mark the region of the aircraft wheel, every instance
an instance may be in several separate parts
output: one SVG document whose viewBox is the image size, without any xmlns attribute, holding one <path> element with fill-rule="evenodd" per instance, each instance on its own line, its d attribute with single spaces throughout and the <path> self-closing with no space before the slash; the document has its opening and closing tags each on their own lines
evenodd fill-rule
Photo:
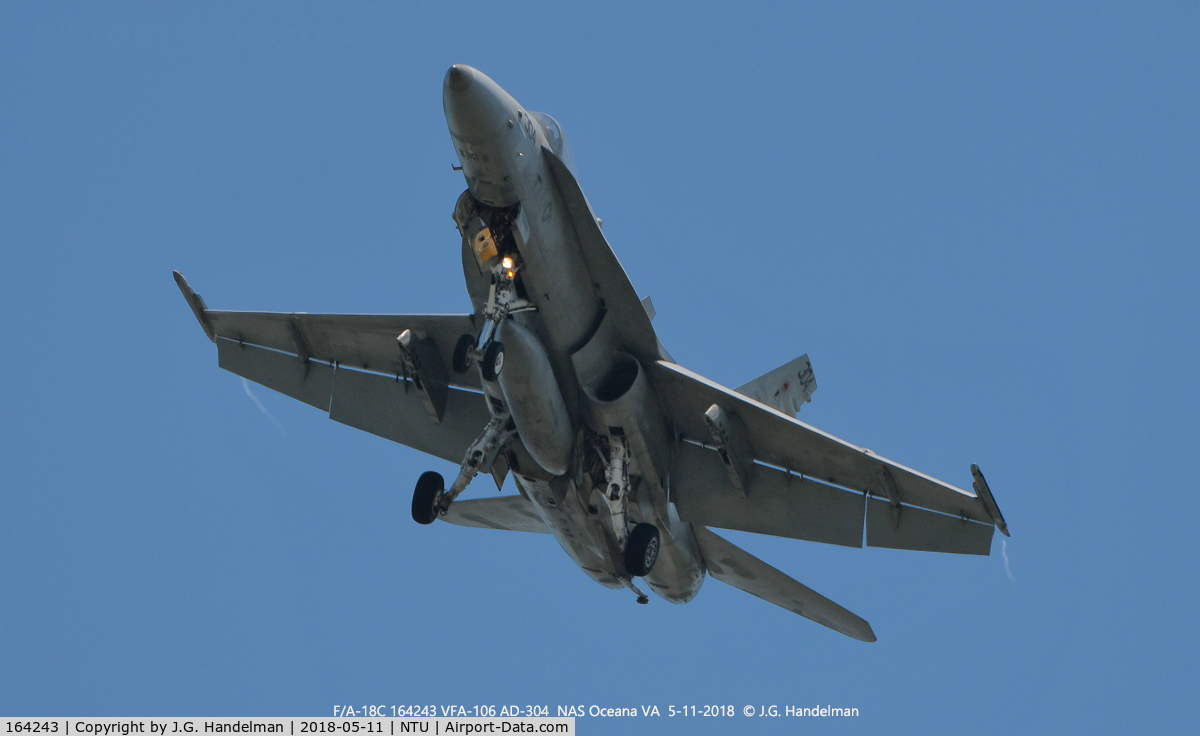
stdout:
<svg viewBox="0 0 1200 736">
<path fill-rule="evenodd" d="M 455 348 L 452 359 L 452 367 L 455 373 L 462 374 L 468 371 L 473 361 L 469 354 L 475 344 L 475 338 L 469 334 L 463 334 L 459 339 Z"/>
<path fill-rule="evenodd" d="M 639 523 L 630 533 L 626 543 L 625 554 L 625 564 L 628 573 L 634 576 L 644 576 L 650 573 L 657 559 L 660 547 L 660 533 L 655 525 L 647 523 Z"/>
<path fill-rule="evenodd" d="M 412 501 L 412 515 L 415 522 L 426 525 L 433 523 L 437 516 L 437 503 L 444 490 L 444 479 L 438 472 L 429 471 L 422 474 L 417 482 Z"/>
<path fill-rule="evenodd" d="M 483 376 L 487 381 L 495 381 L 502 370 L 504 357 L 504 349 L 502 343 L 494 340 L 488 346 L 485 350 L 481 364 Z"/>
</svg>

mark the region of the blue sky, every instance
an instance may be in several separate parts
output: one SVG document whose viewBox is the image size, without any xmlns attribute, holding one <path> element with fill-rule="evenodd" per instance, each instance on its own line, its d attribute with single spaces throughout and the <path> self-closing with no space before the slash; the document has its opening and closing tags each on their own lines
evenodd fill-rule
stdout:
<svg viewBox="0 0 1200 736">
<path fill-rule="evenodd" d="M 1180 730 L 1195 729 L 1197 565 L 1198 311 L 1200 14 L 1194 4 L 1022 4 L 624 5 L 502 4 L 4 4 L 0 9 L 0 361 L 5 386 L 0 456 L 0 713 L 7 715 L 327 715 L 336 703 L 692 705 L 831 704 L 860 708 L 857 721 L 581 721 L 580 732 L 915 733 Z M 460 312 L 469 309 L 450 212 L 463 186 L 441 112 L 441 77 L 452 62 L 477 66 L 530 108 L 554 114 L 573 140 L 581 182 L 638 292 L 654 298 L 658 335 L 680 364 L 734 386 L 807 351 L 821 386 L 800 417 L 829 432 L 963 487 L 972 461 L 981 465 L 1012 528 L 1007 578 L 998 535 L 991 558 L 848 549 L 730 532 L 728 538 L 869 620 L 880 641 L 864 646 L 710 579 L 691 605 L 644 605 L 588 581 L 549 537 L 413 524 L 407 507 L 416 476 L 448 464 L 329 421 L 319 411 L 255 387 L 269 419 L 216 357 L 169 275 L 179 268 L 213 308 L 322 312 Z"/>
</svg>

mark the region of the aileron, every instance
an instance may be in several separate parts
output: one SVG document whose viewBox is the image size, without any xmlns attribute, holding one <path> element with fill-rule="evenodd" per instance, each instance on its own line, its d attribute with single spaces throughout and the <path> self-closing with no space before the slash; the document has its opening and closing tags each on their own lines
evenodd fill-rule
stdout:
<svg viewBox="0 0 1200 736">
<path fill-rule="evenodd" d="M 895 506 L 885 500 L 871 498 L 867 500 L 866 517 L 866 538 L 868 546 L 919 551 L 981 555 L 989 555 L 995 526 L 929 511 L 911 506 Z"/>
</svg>

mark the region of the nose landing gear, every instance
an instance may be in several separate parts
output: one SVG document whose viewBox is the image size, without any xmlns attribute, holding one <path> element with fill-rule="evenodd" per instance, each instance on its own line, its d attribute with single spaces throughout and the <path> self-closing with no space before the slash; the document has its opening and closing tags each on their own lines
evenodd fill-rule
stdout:
<svg viewBox="0 0 1200 736">
<path fill-rule="evenodd" d="M 497 340 L 492 340 L 484 350 L 481 365 L 481 369 L 484 379 L 490 381 L 495 381 L 503 369 L 504 351 L 503 344 Z"/>
<path fill-rule="evenodd" d="M 483 350 L 479 364 L 484 380 L 495 381 L 503 368 L 503 345 L 499 340 L 491 339 Z M 476 348 L 476 338 L 469 334 L 463 334 L 456 345 L 451 366 L 457 374 L 466 373 L 475 362 L 479 352 Z"/>
<path fill-rule="evenodd" d="M 469 334 L 462 334 L 459 339 L 454 350 L 452 361 L 452 367 L 456 374 L 464 374 L 469 370 L 474 361 L 473 356 L 475 345 L 475 338 Z"/>
<path fill-rule="evenodd" d="M 511 257 L 505 256 L 492 270 L 492 280 L 487 303 L 483 310 L 484 325 L 477 338 L 467 334 L 461 335 L 454 351 L 452 366 L 456 373 L 462 374 L 469 370 L 472 363 L 478 361 L 485 380 L 495 381 L 503 366 L 503 345 L 495 337 L 500 325 L 509 314 L 537 309 L 529 301 L 519 297 L 514 281 L 521 266 Z"/>
</svg>

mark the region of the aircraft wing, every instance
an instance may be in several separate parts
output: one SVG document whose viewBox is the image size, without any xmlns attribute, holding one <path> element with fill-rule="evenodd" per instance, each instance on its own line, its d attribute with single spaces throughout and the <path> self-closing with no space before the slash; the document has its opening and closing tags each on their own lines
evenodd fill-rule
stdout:
<svg viewBox="0 0 1200 736">
<path fill-rule="evenodd" d="M 209 338 L 214 341 L 221 338 L 300 356 L 304 360 L 312 360 L 386 374 L 403 374 L 403 367 L 399 361 L 397 338 L 406 328 L 433 340 L 445 366 L 451 365 L 455 345 L 462 334 L 477 332 L 471 315 L 366 315 L 220 311 L 208 309 L 201 298 L 192 291 L 177 271 L 176 280 Z M 451 373 L 447 377 L 450 384 L 481 391 L 477 370 L 462 374 Z"/>
<path fill-rule="evenodd" d="M 875 642 L 876 638 L 868 622 L 703 527 L 693 526 L 695 537 L 705 559 L 709 574 L 721 581 L 860 641 Z"/>
<path fill-rule="evenodd" d="M 469 316 L 331 315 L 217 311 L 208 309 L 177 272 L 175 278 L 206 333 L 217 346 L 219 367 L 327 412 L 331 419 L 458 464 L 473 441 L 491 419 L 483 394 L 447 385 L 441 421 L 434 420 L 413 381 L 402 376 L 396 337 L 406 328 L 432 339 L 448 366 L 457 336 L 472 329 Z M 461 386 L 478 385 L 478 376 L 472 371 L 462 375 L 452 374 L 451 380 Z"/>
<path fill-rule="evenodd" d="M 462 526 L 549 534 L 550 530 L 531 504 L 524 496 L 510 496 L 462 500 L 456 500 L 450 507 L 445 515 L 438 517 L 443 521 Z"/>
<path fill-rule="evenodd" d="M 862 545 L 864 521 L 868 546 L 988 555 L 995 524 L 1007 533 L 1004 521 L 979 474 L 975 486 L 984 490 L 979 495 L 964 491 L 839 439 L 672 363 L 658 360 L 651 371 L 666 411 L 682 440 L 672 469 L 672 495 L 682 519 L 699 524 L 853 546 Z M 726 418 L 727 446 L 718 446 L 706 414 L 717 415 L 717 406 Z"/>
</svg>

